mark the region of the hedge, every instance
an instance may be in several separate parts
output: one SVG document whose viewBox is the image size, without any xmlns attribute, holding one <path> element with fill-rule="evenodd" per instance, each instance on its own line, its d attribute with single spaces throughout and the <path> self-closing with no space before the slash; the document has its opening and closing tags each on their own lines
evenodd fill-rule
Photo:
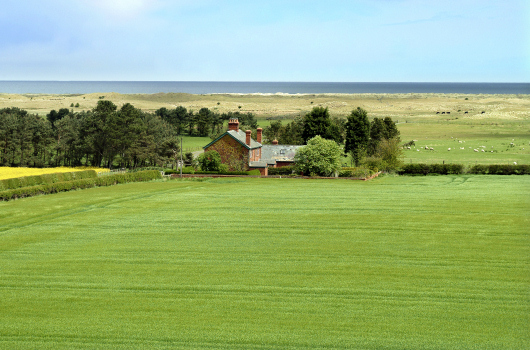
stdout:
<svg viewBox="0 0 530 350">
<path fill-rule="evenodd" d="M 283 166 L 285 167 L 272 168 L 268 168 L 268 175 L 290 175 L 293 173 L 294 169 L 294 167 L 292 166 Z"/>
<path fill-rule="evenodd" d="M 461 164 L 429 164 L 417 163 L 415 164 L 406 164 L 397 172 L 401 175 L 420 175 L 437 174 L 441 175 L 456 174 L 462 174 L 464 171 L 464 166 Z"/>
<path fill-rule="evenodd" d="M 501 175 L 530 175 L 530 165 L 501 164 L 493 164 L 491 165 L 475 165 L 469 169 L 468 173 L 473 174 L 478 174 Z"/>
<path fill-rule="evenodd" d="M 530 165 L 501 164 L 481 165 L 474 165 L 466 171 L 463 164 L 426 164 L 418 163 L 416 164 L 406 164 L 397 172 L 401 175 L 425 175 L 432 174 L 434 175 L 461 174 L 465 173 L 470 174 L 504 175 L 530 175 Z"/>
<path fill-rule="evenodd" d="M 248 171 L 206 171 L 196 170 L 192 167 L 187 167 L 183 168 L 182 174 L 200 174 L 223 175 L 258 175 L 259 177 L 260 173 L 259 170 L 256 169 Z M 165 169 L 165 174 L 169 175 L 172 174 L 180 174 L 180 170 L 167 169 L 166 171 Z"/>
<path fill-rule="evenodd" d="M 71 181 L 81 179 L 92 178 L 96 178 L 97 174 L 95 170 L 84 170 L 86 171 L 71 172 L 57 173 L 37 175 L 15 178 L 0 180 L 0 191 L 27 187 L 54 183 Z"/>
<path fill-rule="evenodd" d="M 367 168 L 363 168 L 359 167 L 358 168 L 352 167 L 343 167 L 339 172 L 339 177 L 345 177 L 362 178 L 366 178 L 374 174 L 374 171 L 371 170 Z"/>
<path fill-rule="evenodd" d="M 108 186 L 122 183 L 148 181 L 161 178 L 161 173 L 157 170 L 148 170 L 134 173 L 117 174 L 109 175 L 93 178 L 90 177 L 61 182 L 47 183 L 44 184 L 0 191 L 0 200 L 6 201 L 7 200 L 34 196 L 41 194 L 47 194 L 67 191 L 86 188 L 91 188 L 97 186 Z"/>
</svg>

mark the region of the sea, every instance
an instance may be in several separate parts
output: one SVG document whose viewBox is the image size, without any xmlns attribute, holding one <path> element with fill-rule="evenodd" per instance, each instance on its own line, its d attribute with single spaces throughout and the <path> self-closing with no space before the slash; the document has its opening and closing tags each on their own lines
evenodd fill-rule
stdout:
<svg viewBox="0 0 530 350">
<path fill-rule="evenodd" d="M 0 93 L 25 94 L 72 94 L 105 93 L 115 92 L 125 94 L 183 93 L 198 94 L 234 93 L 249 94 L 253 93 L 274 94 L 278 93 L 291 94 L 310 94 L 333 93 L 351 94 L 366 93 L 432 93 L 455 94 L 530 94 L 530 83 L 447 83 L 382 82 L 240 82 L 200 81 L 0 81 Z"/>
</svg>

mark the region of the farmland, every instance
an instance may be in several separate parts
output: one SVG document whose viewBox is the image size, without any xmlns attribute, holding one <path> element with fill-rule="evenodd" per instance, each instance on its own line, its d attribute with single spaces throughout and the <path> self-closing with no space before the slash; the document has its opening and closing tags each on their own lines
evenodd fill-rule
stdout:
<svg viewBox="0 0 530 350">
<path fill-rule="evenodd" d="M 47 174 L 67 172 L 72 172 L 79 171 L 88 170 L 92 169 L 99 173 L 102 172 L 108 172 L 110 169 L 91 167 L 79 167 L 75 168 L 69 167 L 40 168 L 14 167 L 0 167 L 0 180 L 6 179 L 38 175 Z"/>
<path fill-rule="evenodd" d="M 153 112 L 162 107 L 170 109 L 180 106 L 196 112 L 206 107 L 217 114 L 238 111 L 255 114 L 260 127 L 267 127 L 273 119 L 280 119 L 285 123 L 296 117 L 303 116 L 316 106 L 327 107 L 332 117 L 345 118 L 354 108 L 363 107 L 370 117 L 390 117 L 396 122 L 403 141 L 417 140 L 416 147 L 404 152 L 405 162 L 477 164 L 511 163 L 530 164 L 530 95 L 415 94 L 298 94 L 294 95 L 278 94 L 221 94 L 195 95 L 178 93 L 158 94 L 133 94 L 99 93 L 80 95 L 28 95 L 0 94 L 0 108 L 17 107 L 44 116 L 53 109 L 67 108 L 72 104 L 80 104 L 80 108 L 71 108 L 75 112 L 92 110 L 102 97 L 114 102 L 118 107 L 130 103 L 145 112 Z M 185 137 L 182 144 L 185 152 L 200 150 L 212 140 L 208 137 Z M 432 147 L 433 151 L 425 151 L 424 146 Z M 345 159 L 345 165 L 351 163 Z"/>
<path fill-rule="evenodd" d="M 455 349 L 519 349 L 528 346 L 530 318 L 528 236 L 530 200 L 528 176 L 461 176 L 395 177 L 387 176 L 368 182 L 341 180 L 255 179 L 212 179 L 205 181 L 159 181 L 85 190 L 0 203 L 0 348 L 280 348 Z"/>
</svg>

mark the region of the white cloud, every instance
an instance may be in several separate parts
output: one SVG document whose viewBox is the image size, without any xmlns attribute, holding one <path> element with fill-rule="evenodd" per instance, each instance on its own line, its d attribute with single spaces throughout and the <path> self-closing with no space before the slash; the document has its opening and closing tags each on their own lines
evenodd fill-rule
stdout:
<svg viewBox="0 0 530 350">
<path fill-rule="evenodd" d="M 86 3 L 93 5 L 105 15 L 117 19 L 129 20 L 137 17 L 154 8 L 156 8 L 159 2 L 156 0 L 90 0 Z"/>
</svg>

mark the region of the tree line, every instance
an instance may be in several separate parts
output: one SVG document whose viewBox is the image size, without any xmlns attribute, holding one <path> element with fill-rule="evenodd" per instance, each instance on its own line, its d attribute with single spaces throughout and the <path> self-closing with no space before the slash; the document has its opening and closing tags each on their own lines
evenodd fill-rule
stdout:
<svg viewBox="0 0 530 350">
<path fill-rule="evenodd" d="M 231 112 L 221 115 L 203 107 L 197 114 L 182 107 L 172 109 L 162 108 L 153 113 L 144 112 L 128 103 L 119 108 L 112 101 L 100 100 L 96 107 L 89 111 L 75 112 L 66 108 L 51 111 L 45 118 L 18 108 L 5 108 L 0 110 L 0 166 L 31 166 L 35 167 L 56 166 L 136 167 L 157 166 L 165 163 L 174 162 L 180 151 L 178 139 L 178 135 L 206 136 L 219 134 L 222 130 L 224 121 L 233 118 L 238 118 L 245 126 L 257 128 L 257 121 L 252 113 Z"/>
<path fill-rule="evenodd" d="M 344 154 L 350 154 L 357 167 L 362 161 L 385 162 L 384 166 L 394 167 L 398 163 L 401 150 L 399 132 L 395 123 L 390 117 L 380 118 L 376 117 L 369 121 L 367 112 L 360 107 L 352 111 L 346 120 L 341 118 L 331 118 L 327 108 L 319 107 L 314 107 L 311 112 L 284 125 L 279 121 L 274 121 L 264 129 L 263 134 L 269 143 L 276 139 L 279 144 L 304 145 L 316 136 L 320 136 L 322 139 L 333 140 L 339 145 L 344 144 Z"/>
</svg>

